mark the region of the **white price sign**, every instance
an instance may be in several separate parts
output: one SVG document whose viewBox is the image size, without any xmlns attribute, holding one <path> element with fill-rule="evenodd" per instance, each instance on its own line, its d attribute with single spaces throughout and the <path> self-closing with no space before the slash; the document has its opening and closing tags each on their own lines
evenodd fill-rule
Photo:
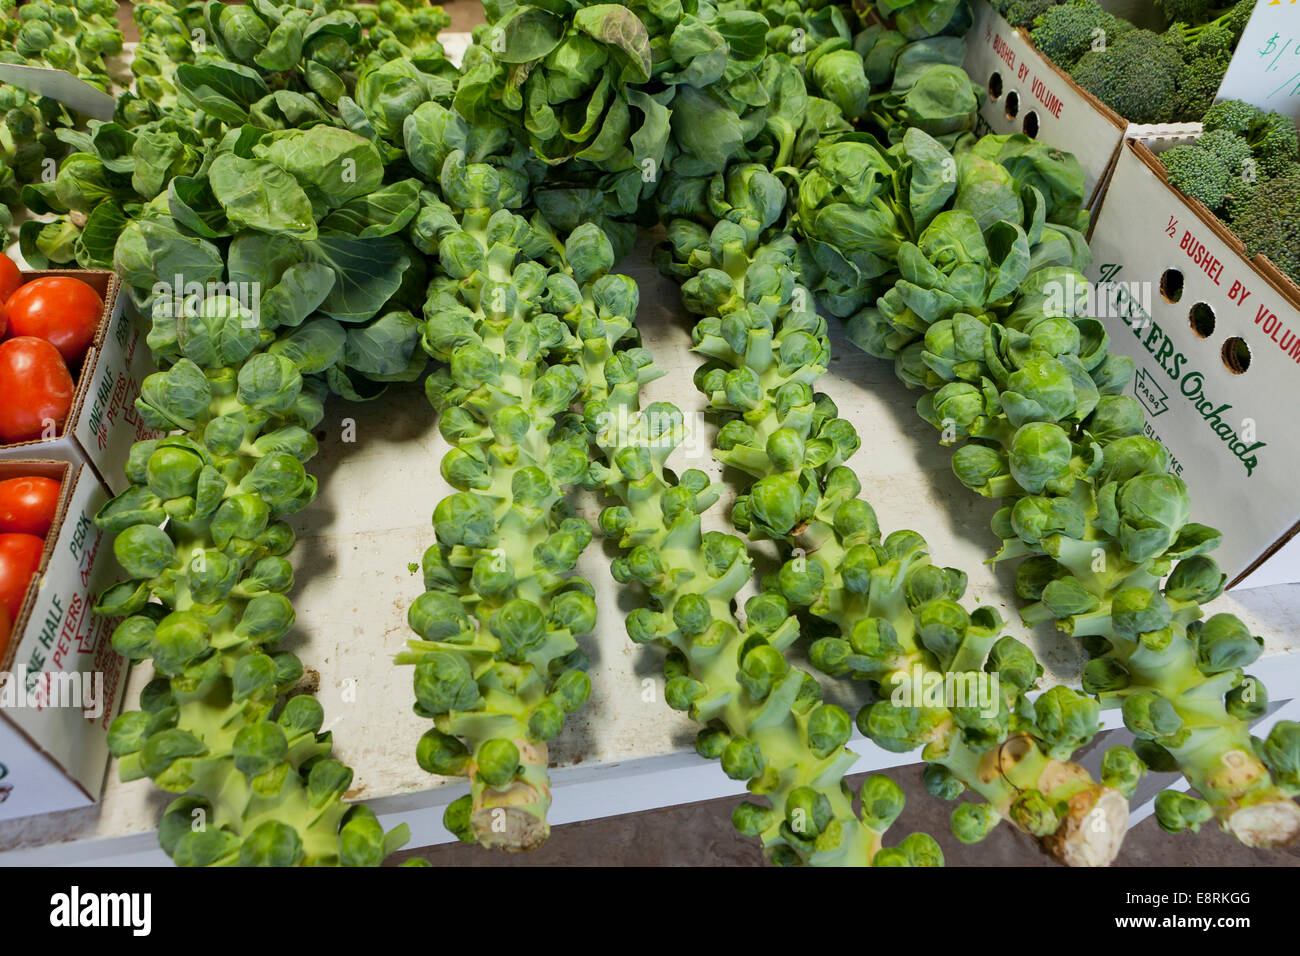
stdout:
<svg viewBox="0 0 1300 956">
<path fill-rule="evenodd" d="M 1264 109 L 1280 112 L 1300 120 L 1300 0 L 1259 0 L 1231 62 L 1219 92 L 1218 99 L 1240 99 Z"/>
</svg>

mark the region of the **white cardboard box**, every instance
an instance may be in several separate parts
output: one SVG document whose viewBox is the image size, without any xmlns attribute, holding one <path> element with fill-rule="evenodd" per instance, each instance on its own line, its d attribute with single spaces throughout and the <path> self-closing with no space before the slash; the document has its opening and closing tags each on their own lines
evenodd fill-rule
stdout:
<svg viewBox="0 0 1300 956">
<path fill-rule="evenodd" d="M 1192 520 L 1224 530 L 1224 541 L 1215 554 L 1234 587 L 1300 582 L 1300 546 L 1285 547 L 1300 529 L 1300 434 L 1295 427 L 1300 408 L 1300 290 L 1264 258 L 1246 259 L 1241 243 L 1208 209 L 1169 186 L 1160 160 L 1142 143 L 1130 139 L 1121 153 L 1093 229 L 1090 279 L 1099 284 L 1097 298 L 1115 350 L 1134 358 L 1137 366 L 1132 392 L 1146 407 L 1149 433 L 1172 451 L 1175 472 L 1189 485 L 1193 503 Z"/>
<path fill-rule="evenodd" d="M 156 437 L 160 434 L 146 427 L 134 404 L 144 378 L 155 370 L 142 330 L 124 313 L 125 296 L 118 295 L 120 282 L 110 271 L 51 270 L 23 273 L 24 282 L 45 276 L 71 276 L 91 284 L 104 300 L 104 317 L 77 376 L 77 387 L 70 416 L 61 433 L 52 438 L 0 446 L 0 462 L 17 459 L 56 459 L 74 464 L 89 463 L 100 480 L 116 493 L 126 489 L 124 470 L 132 445 L 138 440 Z"/>
<path fill-rule="evenodd" d="M 56 521 L 47 538 L 42 561 L 17 618 L 7 652 L 0 661 L 0 820 L 89 805 L 99 800 L 108 764 L 107 730 L 122 703 L 127 663 L 111 646 L 111 635 L 118 621 L 95 616 L 91 611 L 98 594 L 113 583 L 115 570 L 108 536 L 94 526 L 93 517 L 110 498 L 88 465 L 53 461 L 0 461 L 0 480 L 35 475 L 62 481 Z M 53 680 L 44 675 L 64 675 Z"/>
<path fill-rule="evenodd" d="M 981 131 L 1002 134 L 1023 133 L 1076 156 L 1084 172 L 1089 209 L 1096 205 L 1129 124 L 1081 87 L 1035 49 L 1024 31 L 1013 27 L 984 0 L 974 0 L 974 24 L 966 36 L 967 52 L 964 67 L 973 80 L 987 89 L 989 94 L 981 108 Z"/>
</svg>

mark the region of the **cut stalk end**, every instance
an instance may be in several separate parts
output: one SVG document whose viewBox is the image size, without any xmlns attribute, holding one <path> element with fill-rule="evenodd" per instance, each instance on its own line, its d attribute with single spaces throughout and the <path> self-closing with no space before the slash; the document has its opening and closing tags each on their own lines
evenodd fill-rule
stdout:
<svg viewBox="0 0 1300 956">
<path fill-rule="evenodd" d="M 1128 800 L 1117 790 L 1097 787 L 1081 791 L 1068 800 L 1069 810 L 1056 832 L 1041 839 L 1040 844 L 1045 853 L 1062 864 L 1073 867 L 1106 867 L 1117 857 L 1127 829 L 1129 810 Z"/>
<path fill-rule="evenodd" d="M 1237 809 L 1230 814 L 1224 822 L 1225 828 L 1242 843 L 1250 847 L 1268 849 L 1292 845 L 1300 836 L 1300 806 L 1290 799 L 1277 799 Z"/>
<path fill-rule="evenodd" d="M 500 788 L 490 786 L 477 779 L 472 787 L 473 805 L 470 821 L 474 836 L 480 846 L 510 853 L 535 850 L 547 841 L 550 830 L 546 815 L 551 803 L 547 772 L 549 755 L 547 745 L 520 738 L 514 741 L 520 755 L 520 771 L 518 776 Z"/>
<path fill-rule="evenodd" d="M 477 809 L 470 818 L 475 837 L 480 846 L 510 853 L 534 850 L 544 844 L 549 836 L 549 825 L 544 816 L 539 816 L 534 809 L 539 795 L 530 785 L 519 783 L 498 794 L 530 805 L 502 805 L 502 799 L 494 799 L 494 806 Z"/>
</svg>

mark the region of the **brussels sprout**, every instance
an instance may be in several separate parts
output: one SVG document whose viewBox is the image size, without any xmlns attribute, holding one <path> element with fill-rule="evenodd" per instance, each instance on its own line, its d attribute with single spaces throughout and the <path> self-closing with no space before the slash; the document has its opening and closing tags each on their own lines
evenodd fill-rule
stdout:
<svg viewBox="0 0 1300 956">
<path fill-rule="evenodd" d="M 591 689 L 590 679 L 582 670 L 570 669 L 561 674 L 556 680 L 552 693 L 553 698 L 566 713 L 571 713 L 583 707 L 590 697 Z"/>
<path fill-rule="evenodd" d="M 472 806 L 472 799 L 468 794 L 450 803 L 444 812 L 443 823 L 447 830 L 463 842 L 472 844 L 477 842 L 471 822 Z"/>
<path fill-rule="evenodd" d="M 1031 422 L 1018 429 L 1012 439 L 1008 460 L 1011 476 L 1030 494 L 1041 494 L 1048 486 L 1057 484 L 1069 473 L 1072 449 L 1068 436 L 1059 426 L 1046 422 Z"/>
<path fill-rule="evenodd" d="M 764 771 L 765 761 L 761 748 L 753 741 L 742 738 L 733 738 L 726 746 L 721 756 L 721 764 L 728 777 L 739 780 L 748 780 L 758 776 Z"/>
<path fill-rule="evenodd" d="M 947 769 L 937 764 L 927 764 L 922 775 L 923 783 L 927 791 L 932 795 L 940 799 L 953 800 L 957 799 L 965 789 L 965 784 Z"/>
<path fill-rule="evenodd" d="M 1293 796 L 1300 792 L 1300 723 L 1292 721 L 1278 721 L 1265 740 L 1256 742 L 1257 751 L 1278 784 L 1287 794 Z"/>
<path fill-rule="evenodd" d="M 1128 747 L 1115 746 L 1107 749 L 1104 755 L 1101 770 L 1101 780 L 1104 785 L 1118 790 L 1131 799 L 1141 776 L 1145 773 L 1146 768 L 1136 752 Z"/>
<path fill-rule="evenodd" d="M 975 844 L 985 839 L 1001 820 L 997 810 L 988 804 L 960 803 L 953 811 L 950 818 L 951 829 L 955 837 L 964 844 Z"/>
<path fill-rule="evenodd" d="M 272 644 L 288 633 L 294 623 L 295 613 L 289 601 L 284 595 L 271 593 L 258 595 L 251 598 L 245 607 L 236 629 L 237 634 L 255 643 L 264 644 Z"/>
<path fill-rule="evenodd" d="M 1010 809 L 1010 818 L 1018 826 L 1036 836 L 1044 836 L 1054 832 L 1060 823 L 1055 809 L 1041 792 L 1032 789 L 1024 791 L 1015 798 Z"/>
<path fill-rule="evenodd" d="M 1043 673 L 1043 669 L 1027 646 L 1008 635 L 999 639 L 992 647 L 985 665 L 985 670 L 998 675 L 1003 686 L 1012 689 L 1014 693 L 1021 694 L 1035 687 L 1039 678 Z"/>
<path fill-rule="evenodd" d="M 737 680 L 755 701 L 763 700 L 788 673 L 789 666 L 781 652 L 770 645 L 760 645 L 751 649 L 743 658 Z"/>
<path fill-rule="evenodd" d="M 330 804 L 337 804 L 351 786 L 353 775 L 351 769 L 332 759 L 326 759 L 313 764 L 308 776 L 307 787 L 307 795 L 310 806 L 320 808 Z"/>
<path fill-rule="evenodd" d="M 515 744 L 506 740 L 494 738 L 481 745 L 474 758 L 478 774 L 489 786 L 501 787 L 507 784 L 518 772 L 520 759 L 519 751 Z"/>
<path fill-rule="evenodd" d="M 1123 704 L 1123 714 L 1125 725 L 1138 737 L 1149 740 L 1172 736 L 1182 728 L 1183 721 L 1172 704 L 1154 691 L 1147 690 L 1125 697 Z"/>
<path fill-rule="evenodd" d="M 980 492 L 998 477 L 1009 473 L 1004 457 L 995 449 L 976 444 L 962 446 L 954 456 L 952 469 L 960 481 L 969 488 Z"/>
<path fill-rule="evenodd" d="M 805 839 L 811 839 L 821 834 L 833 818 L 833 811 L 826 795 L 808 787 L 797 787 L 789 793 L 786 800 L 786 824 L 794 834 Z"/>
<path fill-rule="evenodd" d="M 1213 675 L 1248 666 L 1258 659 L 1263 649 L 1263 639 L 1251 634 L 1242 622 L 1234 616 L 1226 614 L 1216 614 L 1207 620 L 1194 622 L 1188 629 L 1189 636 L 1193 637 L 1197 644 L 1197 666 L 1203 674 Z"/>
<path fill-rule="evenodd" d="M 134 486 L 97 516 L 130 574 L 143 579 L 108 590 L 96 610 L 126 615 L 113 640 L 132 659 L 151 657 L 158 676 L 142 696 L 142 716 L 126 718 L 114 738 L 126 775 L 149 774 L 165 789 L 194 795 L 169 807 L 160 836 L 179 865 L 377 865 L 402 839 L 401 832 L 385 835 L 367 810 L 342 806 L 352 773 L 332 758 L 320 703 L 295 690 L 304 673 L 300 661 L 271 647 L 293 626 L 292 566 L 285 558 L 296 537 L 282 518 L 311 502 L 317 482 L 303 467 L 317 449 L 310 431 L 322 419 L 327 384 L 346 391 L 339 367 L 353 342 L 334 319 L 364 324 L 394 292 L 410 260 L 375 253 L 395 265 L 358 283 L 352 262 L 366 257 L 339 242 L 364 242 L 380 249 L 386 239 L 323 239 L 311 252 L 332 266 L 306 262 L 307 249 L 281 242 L 295 199 L 341 166 L 321 162 L 321 150 L 287 150 L 259 198 L 227 190 L 218 173 L 278 144 L 355 139 L 375 168 L 363 167 L 356 197 L 381 184 L 382 161 L 370 140 L 330 122 L 309 89 L 342 95 L 340 74 L 353 75 L 370 47 L 352 15 L 332 0 L 320 6 L 214 5 L 209 11 L 142 5 L 135 12 L 141 35 L 133 66 L 138 89 L 123 100 L 117 123 L 92 124 L 42 195 L 50 210 L 86 213 L 84 227 L 66 220 L 32 231 L 28 246 L 61 256 L 68 245 L 81 264 L 119 264 L 154 326 L 147 340 L 163 370 L 145 380 L 137 406 L 145 425 L 173 435 L 133 448 L 125 473 Z M 121 51 L 113 6 L 98 0 L 77 0 L 29 17 L 52 62 L 83 74 L 103 70 L 97 58 Z M 345 229 L 333 223 L 321 234 L 374 235 L 384 189 L 370 208 L 352 204 Z M 208 288 L 177 307 L 156 291 L 159 281 Z M 261 284 L 264 297 L 252 306 L 212 285 Z M 230 222 L 270 226 L 268 233 L 231 235 Z M 200 28 L 214 45 L 198 58 L 189 40 Z M 192 810 L 223 823 L 190 832 Z M 355 330 L 380 349 L 377 324 Z M 273 131 L 255 145 L 247 122 Z M 333 266 L 352 284 L 333 291 Z M 231 787 L 231 773 L 247 775 L 247 786 Z M 302 53 L 312 54 L 319 69 L 304 68 Z M 323 198 L 312 220 L 331 209 Z M 278 324 L 297 330 L 277 339 Z M 232 792 L 254 795 L 230 804 Z"/>
<path fill-rule="evenodd" d="M 1268 711 L 1268 701 L 1267 692 L 1259 680 L 1247 674 L 1242 680 L 1240 684 L 1228 691 L 1225 697 L 1225 710 L 1235 719 L 1251 722 L 1263 716 Z"/>
<path fill-rule="evenodd" d="M 773 811 L 768 808 L 746 801 L 739 803 L 733 812 L 732 823 L 736 830 L 749 837 L 759 837 L 773 825 Z"/>
<path fill-rule="evenodd" d="M 304 855 L 304 848 L 300 837 L 295 829 L 279 821 L 269 820 L 258 825 L 240 845 L 239 861 L 241 866 L 263 866 L 284 867 L 297 865 Z"/>
<path fill-rule="evenodd" d="M 1088 743 L 1099 730 L 1099 708 L 1096 701 L 1064 686 L 1056 686 L 1043 693 L 1034 703 L 1035 724 L 1049 754 L 1057 759 L 1064 759 Z"/>
<path fill-rule="evenodd" d="M 159 448 L 150 456 L 146 469 L 146 480 L 150 491 L 161 500 L 178 499 L 191 496 L 196 492 L 198 480 L 204 465 L 201 455 L 184 447 L 168 446 Z"/>
<path fill-rule="evenodd" d="M 1163 830 L 1170 833 L 1178 833 L 1186 831 L 1197 832 L 1202 824 L 1213 816 L 1212 809 L 1206 801 L 1174 790 L 1165 790 L 1158 794 L 1155 800 L 1155 810 L 1158 823 Z"/>
<path fill-rule="evenodd" d="M 1144 633 L 1156 631 L 1168 626 L 1172 618 L 1172 613 L 1162 594 L 1136 587 L 1120 590 L 1111 600 L 1111 616 L 1114 629 L 1119 636 L 1132 640 Z"/>
<path fill-rule="evenodd" d="M 136 578 L 153 578 L 175 563 L 176 549 L 170 537 L 160 528 L 145 524 L 137 524 L 122 531 L 114 542 L 114 551 L 119 563 L 127 573 Z"/>
<path fill-rule="evenodd" d="M 428 731 L 421 737 L 417 747 L 417 761 L 422 769 L 429 773 L 447 776 L 459 776 L 465 774 L 469 757 L 468 751 L 462 742 L 455 737 L 443 733 L 435 728 Z"/>
<path fill-rule="evenodd" d="M 479 690 L 468 665 L 462 657 L 449 653 L 432 653 L 415 668 L 415 692 L 417 701 L 424 712 L 431 716 L 454 711 L 469 710 L 478 706 L 481 701 Z"/>
</svg>

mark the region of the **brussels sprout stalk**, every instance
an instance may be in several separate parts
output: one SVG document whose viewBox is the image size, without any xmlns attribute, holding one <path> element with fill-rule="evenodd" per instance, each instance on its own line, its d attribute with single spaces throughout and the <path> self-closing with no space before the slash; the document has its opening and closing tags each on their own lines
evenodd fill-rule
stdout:
<svg viewBox="0 0 1300 956">
<path fill-rule="evenodd" d="M 1219 532 L 1190 521 L 1191 503 L 1184 482 L 1169 473 L 1168 451 L 1143 435 L 1144 415 L 1136 400 L 1123 394 L 1133 363 L 1109 351 L 1106 329 L 1087 310 L 1086 247 L 1076 230 L 1084 224 L 1082 178 L 1072 157 L 1061 157 L 1022 136 L 990 136 L 961 143 L 946 163 L 957 173 L 927 198 L 929 218 L 916 223 L 916 239 L 900 246 L 899 273 L 879 299 L 849 317 L 849 335 L 869 353 L 892 359 L 902 381 L 925 390 L 917 411 L 954 445 L 953 470 L 970 489 L 1003 503 L 992 524 L 1003 544 L 995 560 L 1020 560 L 1017 587 L 1026 623 L 1050 621 L 1079 639 L 1092 658 L 1083 675 L 1083 690 L 1123 709 L 1125 723 L 1139 738 L 1138 754 L 1152 769 L 1179 770 L 1201 795 L 1164 794 L 1156 805 L 1162 828 L 1194 831 L 1211 815 L 1247 846 L 1278 846 L 1300 836 L 1300 816 L 1291 782 L 1300 725 L 1281 721 L 1267 741 L 1251 740 L 1248 723 L 1265 713 L 1263 686 L 1243 672 L 1262 651 L 1262 642 L 1229 614 L 1202 620 L 1200 606 L 1220 594 L 1225 578 L 1209 554 L 1219 543 Z M 901 162 L 887 192 L 944 163 L 917 152 Z"/>
<path fill-rule="evenodd" d="M 688 309 L 702 315 L 694 330 L 695 349 L 711 359 L 696 378 L 722 422 L 717 459 L 757 480 L 737 500 L 732 517 L 739 529 L 783 543 L 789 558 L 770 581 L 779 594 L 836 629 L 812 646 L 812 662 L 833 675 L 853 674 L 872 681 L 880 699 L 859 714 L 859 729 L 885 748 L 900 752 L 924 746 L 924 758 L 982 796 L 1063 863 L 1105 865 L 1115 856 L 1125 828 L 1126 802 L 1121 793 L 1097 784 L 1066 756 L 1096 733 L 1095 707 L 1081 707 L 1082 700 L 1054 697 L 1071 711 L 1069 736 L 1036 727 L 1034 709 L 1019 697 L 1031 686 L 1011 682 L 988 696 L 985 712 L 965 699 L 955 708 L 914 704 L 899 697 L 919 676 L 942 680 L 950 674 L 972 689 L 998 672 L 988 661 L 1002 623 L 991 607 L 968 613 L 955 603 L 965 590 L 965 575 L 931 565 L 921 537 L 900 531 L 882 540 L 874 513 L 858 496 L 861 483 L 843 463 L 858 448 L 858 437 L 827 397 L 811 389 L 828 364 L 830 347 L 824 322 L 811 311 L 812 295 L 795 280 L 793 243 L 779 234 L 763 245 L 758 240 L 778 222 L 784 193 L 766 171 L 739 165 L 713 193 L 742 199 L 706 235 L 675 222 L 672 272 L 696 274 L 682 286 Z M 1029 791 L 1052 808 L 1040 819 L 1026 820 L 1020 791 Z M 997 758 L 1015 769 L 1019 790 L 1012 790 L 1008 774 L 987 772 Z"/>
<path fill-rule="evenodd" d="M 126 470 L 132 486 L 107 504 L 95 518 L 99 528 L 116 535 L 113 552 L 130 577 L 101 596 L 95 611 L 124 619 L 113 634 L 114 647 L 130 660 L 151 660 L 156 676 L 142 694 L 141 710 L 123 713 L 112 724 L 108 741 L 125 781 L 146 776 L 177 797 L 159 825 L 162 846 L 180 865 L 378 865 L 406 840 L 405 826 L 384 835 L 372 810 L 343 803 L 353 772 L 331 757 L 331 734 L 320 732 L 325 713 L 314 697 L 295 692 L 304 672 L 296 656 L 274 649 L 294 623 L 294 609 L 284 594 L 293 587 L 293 571 L 286 558 L 295 536 L 282 517 L 304 508 L 316 495 L 316 480 L 303 469 L 317 449 L 310 431 L 322 418 L 324 389 L 291 360 L 296 332 L 273 346 L 234 299 L 212 296 L 173 315 L 170 300 L 158 300 L 149 344 L 172 364 L 146 379 L 136 406 L 150 427 L 177 434 L 136 444 Z"/>
<path fill-rule="evenodd" d="M 587 388 L 584 415 L 591 439 L 605 463 L 593 464 L 589 481 L 618 502 L 601 513 L 600 528 L 621 550 L 612 570 L 617 581 L 642 588 L 651 602 L 628 615 L 627 628 L 633 642 L 667 647 L 666 700 L 706 725 L 695 743 L 700 754 L 720 760 L 729 777 L 749 781 L 749 789 L 769 804 L 741 803 L 732 818 L 740 832 L 761 839 L 769 860 L 782 865 L 939 865 L 943 860 L 936 843 L 924 834 L 912 834 L 894 847 L 882 848 L 882 835 L 902 810 L 902 791 L 884 775 L 871 776 L 861 788 L 862 811 L 856 814 L 844 776 L 857 758 L 845 749 L 852 722 L 840 707 L 821 701 L 821 688 L 812 676 L 789 663 L 786 654 L 801 630 L 785 599 L 769 589 L 747 600 L 743 617 L 733 609 L 736 597 L 752 576 L 751 559 L 741 539 L 718 531 L 702 532 L 700 515 L 717 499 L 720 489 L 698 470 L 675 476 L 665 462 L 686 435 L 680 410 L 662 402 L 640 409 L 640 387 L 662 374 L 637 344 L 633 323 L 637 302 L 636 285 L 624 277 L 606 274 L 614 261 L 610 255 L 597 270 L 582 264 L 583 302 L 565 317 L 581 338 Z"/>
<path fill-rule="evenodd" d="M 531 226 L 507 208 L 523 200 L 508 172 L 486 163 L 466 163 L 463 152 L 449 149 L 439 179 L 441 197 L 426 192 L 420 220 L 438 221 L 438 274 L 428 290 L 424 348 L 447 365 L 428 378 L 425 392 L 440 415 L 442 432 L 454 446 L 441 463 L 443 475 L 458 491 L 440 502 L 433 515 L 438 541 L 423 558 L 426 591 L 409 610 L 410 625 L 419 635 L 396 662 L 415 666 L 416 712 L 435 720 L 416 752 L 421 766 L 432 773 L 469 775 L 472 793 L 449 806 L 444 822 L 463 840 L 511 852 L 536 848 L 547 839 L 550 797 L 548 741 L 562 728 L 565 715 L 584 705 L 591 691 L 577 638 L 593 629 L 596 617 L 591 585 L 571 572 L 593 532 L 565 503 L 564 494 L 584 477 L 587 468 L 586 439 L 566 411 L 580 388 L 580 373 L 563 360 L 574 341 L 551 310 L 565 307 L 578 291 L 535 260 L 558 256 L 562 247 L 542 225 Z M 484 134 L 444 109 L 430 105 L 450 142 Z"/>
</svg>

